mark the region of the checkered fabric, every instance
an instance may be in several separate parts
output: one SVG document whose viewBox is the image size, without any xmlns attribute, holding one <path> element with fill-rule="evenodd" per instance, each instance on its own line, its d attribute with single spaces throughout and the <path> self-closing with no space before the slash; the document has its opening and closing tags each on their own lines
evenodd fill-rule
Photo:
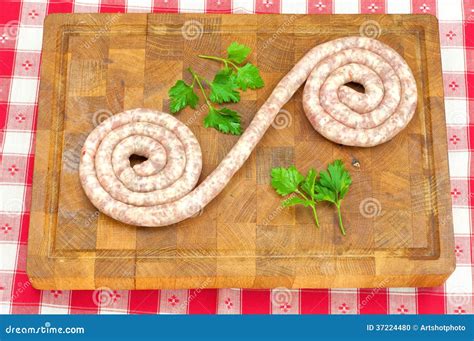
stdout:
<svg viewBox="0 0 474 341">
<path fill-rule="evenodd" d="M 470 122 L 474 115 L 474 1 L 445 0 L 201 0 L 80 0 L 73 2 L 57 0 L 14 1 L 0 0 L 0 263 L 0 313 L 62 314 L 89 313 L 141 313 L 280 314 L 424 314 L 435 313 L 460 314 L 473 313 L 473 250 L 472 209 L 474 205 L 474 181 L 470 177 L 474 170 L 474 162 L 471 153 L 474 146 L 474 126 Z M 429 13 L 437 16 L 439 20 L 451 176 L 455 239 L 456 270 L 443 287 L 431 288 L 393 288 L 389 289 L 287 290 L 205 289 L 173 290 L 117 291 L 106 289 L 98 291 L 40 291 L 32 288 L 26 274 L 26 254 L 34 154 L 34 146 L 43 20 L 47 14 L 60 12 L 195 12 L 218 13 L 306 13 L 315 14 L 340 13 Z"/>
</svg>

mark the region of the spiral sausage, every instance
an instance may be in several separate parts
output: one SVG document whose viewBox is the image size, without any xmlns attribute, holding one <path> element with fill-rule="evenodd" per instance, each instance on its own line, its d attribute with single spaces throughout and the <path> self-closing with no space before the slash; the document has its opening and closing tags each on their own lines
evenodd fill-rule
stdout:
<svg viewBox="0 0 474 341">
<path fill-rule="evenodd" d="M 303 95 L 303 104 L 306 115 L 315 129 L 330 140 L 347 145 L 368 147 L 382 143 L 392 138 L 408 124 L 416 110 L 417 96 L 416 84 L 410 69 L 402 57 L 389 47 L 377 40 L 361 37 L 349 37 L 335 40 L 315 47 L 306 54 L 278 84 L 234 146 L 212 173 L 196 187 L 202 167 L 202 153 L 198 142 L 188 127 L 169 114 L 145 109 L 136 109 L 123 112 L 104 121 L 91 132 L 83 146 L 80 167 L 80 179 L 86 195 L 99 210 L 117 220 L 130 224 L 142 226 L 164 226 L 179 222 L 196 214 L 218 195 L 247 159 L 282 107 L 302 84 L 307 80 Z M 131 167 L 128 159 L 133 153 L 147 157 L 147 161 Z M 343 85 L 351 81 L 361 83 L 365 89 L 364 95 Z"/>
</svg>

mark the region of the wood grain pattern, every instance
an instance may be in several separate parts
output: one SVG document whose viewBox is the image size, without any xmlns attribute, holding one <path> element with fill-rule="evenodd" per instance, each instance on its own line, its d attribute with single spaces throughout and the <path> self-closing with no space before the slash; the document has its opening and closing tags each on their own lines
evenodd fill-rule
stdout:
<svg viewBox="0 0 474 341">
<path fill-rule="evenodd" d="M 214 287 L 358 287 L 433 286 L 441 284 L 454 269 L 453 237 L 438 28 L 435 17 L 404 15 L 266 15 L 69 14 L 48 16 L 45 23 L 35 165 L 28 251 L 27 272 L 35 288 L 44 289 L 92 289 L 104 286 L 119 289 Z M 196 58 L 197 54 L 223 54 L 231 41 L 238 41 L 253 47 L 250 59 L 260 67 L 266 86 L 256 91 L 244 92 L 240 103 L 229 106 L 242 113 L 245 127 L 281 78 L 310 47 L 339 37 L 360 34 L 360 28 L 370 20 L 381 28 L 379 39 L 394 48 L 407 60 L 417 79 L 419 102 L 415 117 L 406 129 L 388 143 L 372 148 L 343 147 L 327 141 L 314 131 L 303 113 L 301 88 L 283 109 L 290 123 L 280 129 L 270 128 L 247 162 L 218 197 L 197 217 L 169 227 L 143 228 L 125 225 L 97 212 L 83 193 L 78 176 L 79 155 L 83 141 L 96 124 L 113 113 L 136 107 L 145 107 L 168 111 L 167 89 L 178 79 L 190 77 L 185 71 L 189 65 L 210 78 L 220 65 Z M 343 205 L 347 237 L 340 236 L 334 209 L 325 205 L 319 205 L 321 230 L 315 228 L 309 211 L 303 208 L 280 208 L 280 200 L 268 184 L 271 167 L 295 164 L 304 171 L 311 167 L 322 168 L 337 157 L 343 159 L 353 175 L 353 185 Z M 202 127 L 205 108 L 183 110 L 177 117 L 191 128 L 202 145 L 204 165 L 201 180 L 213 170 L 237 139 Z M 194 40 L 182 34 L 182 27 L 197 22 L 202 29 Z M 363 213 L 368 199 L 377 204 L 375 214 Z M 359 160 L 360 168 L 350 166 L 353 160 Z"/>
</svg>

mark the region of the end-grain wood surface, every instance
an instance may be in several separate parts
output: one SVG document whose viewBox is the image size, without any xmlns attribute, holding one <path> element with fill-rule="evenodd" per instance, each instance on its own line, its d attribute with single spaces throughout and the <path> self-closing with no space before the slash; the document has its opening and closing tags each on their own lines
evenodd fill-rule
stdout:
<svg viewBox="0 0 474 341">
<path fill-rule="evenodd" d="M 67 14 L 48 16 L 45 23 L 27 270 L 34 287 L 44 289 L 92 289 L 102 287 L 129 289 L 211 287 L 247 287 L 257 288 L 434 286 L 441 284 L 454 269 L 453 239 L 441 68 L 437 20 L 432 16 L 392 15 L 287 15 L 113 14 Z M 417 112 L 408 127 L 388 143 L 372 148 L 358 148 L 335 145 L 314 131 L 303 112 L 301 88 L 283 109 L 249 159 L 220 195 L 196 217 L 172 226 L 148 228 L 125 225 L 98 212 L 83 193 L 78 176 L 79 155 L 85 138 L 96 125 L 109 116 L 127 109 L 142 107 L 168 111 L 167 90 L 180 78 L 188 79 L 187 66 L 210 78 L 222 65 L 196 57 L 200 54 L 223 55 L 230 42 L 237 41 L 252 47 L 251 61 L 259 67 L 265 82 L 265 88 L 243 92 L 241 103 L 229 105 L 242 114 L 245 127 L 279 81 L 302 56 L 315 45 L 340 37 L 361 34 L 375 36 L 399 52 L 407 61 L 416 76 L 419 96 Z M 321 169 L 338 157 L 342 159 L 352 174 L 353 184 L 342 206 L 347 237 L 340 234 L 334 208 L 319 204 L 320 230 L 314 226 L 310 211 L 304 208 L 280 208 L 281 199 L 270 186 L 271 167 L 295 165 L 305 172 L 311 167 Z M 238 138 L 202 128 L 206 107 L 187 109 L 175 116 L 190 127 L 197 137 L 203 150 L 202 180 L 216 167 Z"/>
</svg>

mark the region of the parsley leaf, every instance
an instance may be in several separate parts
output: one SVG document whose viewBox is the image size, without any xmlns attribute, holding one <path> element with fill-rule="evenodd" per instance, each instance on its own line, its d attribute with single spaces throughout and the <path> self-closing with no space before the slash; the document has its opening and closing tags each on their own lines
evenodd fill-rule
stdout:
<svg viewBox="0 0 474 341">
<path fill-rule="evenodd" d="M 334 204 L 336 203 L 336 199 L 335 194 L 332 190 L 326 187 L 321 186 L 318 182 L 315 186 L 317 193 L 314 198 L 318 201 L 325 201 L 330 202 Z"/>
<path fill-rule="evenodd" d="M 236 91 L 237 87 L 232 76 L 232 71 L 227 68 L 219 71 L 215 76 L 213 81 L 209 84 L 211 89 L 210 98 L 211 101 L 219 104 L 227 102 L 236 102 L 240 101 L 240 92 Z"/>
<path fill-rule="evenodd" d="M 248 56 L 251 50 L 250 48 L 245 45 L 237 43 L 238 42 L 234 42 L 227 48 L 228 58 L 228 59 L 238 64 L 242 63 Z"/>
<path fill-rule="evenodd" d="M 316 200 L 329 202 L 335 205 L 337 209 L 339 221 L 339 226 L 342 234 L 346 235 L 345 229 L 343 225 L 341 211 L 341 202 L 347 193 L 352 182 L 351 177 L 341 160 L 337 160 L 328 165 L 328 169 L 320 172 L 320 177 L 315 185 L 316 195 Z"/>
<path fill-rule="evenodd" d="M 301 185 L 302 190 L 312 199 L 315 200 L 315 190 L 314 188 L 316 180 L 317 174 L 316 172 L 312 167 L 308 172 L 305 179 Z"/>
<path fill-rule="evenodd" d="M 229 133 L 235 135 L 241 135 L 242 133 L 241 121 L 240 117 L 238 113 L 225 107 L 218 109 L 211 106 L 210 105 L 208 115 L 204 119 L 204 125 L 206 128 L 210 127 L 214 128 L 219 131 L 227 134 Z"/>
<path fill-rule="evenodd" d="M 271 185 L 279 195 L 284 196 L 292 194 L 293 196 L 283 201 L 282 206 L 287 207 L 297 205 L 302 205 L 305 207 L 311 207 L 317 228 L 319 224 L 315 206 L 316 202 L 309 193 L 314 193 L 314 190 L 311 190 L 307 187 L 312 185 L 314 189 L 314 184 L 316 173 L 312 168 L 305 177 L 297 170 L 295 166 L 291 166 L 288 168 L 279 167 L 277 168 L 273 168 L 271 172 Z M 305 191 L 307 195 L 304 194 Z"/>
<path fill-rule="evenodd" d="M 254 89 L 260 88 L 264 86 L 264 82 L 259 73 L 259 69 L 251 63 L 247 63 L 246 65 L 237 69 L 236 80 L 237 83 L 240 88 L 246 92 L 247 88 Z"/>
<path fill-rule="evenodd" d="M 170 99 L 170 107 L 171 113 L 175 113 L 179 111 L 189 105 L 190 107 L 194 109 L 199 100 L 198 96 L 196 94 L 193 89 L 193 86 L 186 83 L 182 80 L 178 80 L 174 86 L 170 88 L 168 92 Z"/>
<path fill-rule="evenodd" d="M 322 171 L 320 173 L 320 178 L 316 185 L 317 196 L 326 197 L 329 199 L 324 201 L 330 201 L 336 204 L 342 200 L 345 196 L 352 182 L 349 172 L 345 168 L 344 164 L 341 160 L 337 160 L 328 165 L 328 170 Z M 327 190 L 331 192 L 325 191 Z"/>
<path fill-rule="evenodd" d="M 295 166 L 291 166 L 287 169 L 282 167 L 272 169 L 271 174 L 272 179 L 271 183 L 276 192 L 282 196 L 285 196 L 295 192 L 298 190 L 298 186 L 305 180 L 304 176 L 297 170 Z"/>
<path fill-rule="evenodd" d="M 283 207 L 288 207 L 298 205 L 298 204 L 302 205 L 306 207 L 311 206 L 312 202 L 313 201 L 303 199 L 295 196 L 296 197 L 292 197 L 283 201 L 282 204 Z"/>
</svg>

